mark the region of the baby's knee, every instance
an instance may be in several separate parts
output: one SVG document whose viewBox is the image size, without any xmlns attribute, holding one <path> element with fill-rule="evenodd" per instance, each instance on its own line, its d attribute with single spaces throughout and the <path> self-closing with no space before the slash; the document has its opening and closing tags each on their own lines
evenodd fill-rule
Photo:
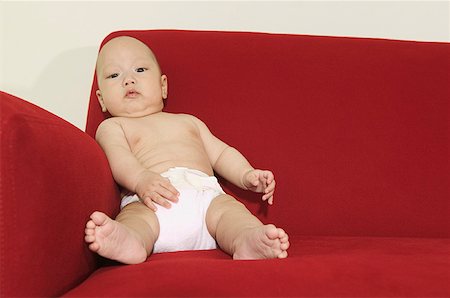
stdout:
<svg viewBox="0 0 450 298">
<path fill-rule="evenodd" d="M 229 195 L 225 194 L 221 195 L 220 195 L 213 199 L 208 209 L 208 212 L 215 213 L 219 212 L 220 213 L 226 210 L 237 208 L 245 208 L 244 204 L 243 204 L 233 197 Z"/>
<path fill-rule="evenodd" d="M 148 225 L 151 230 L 153 234 L 159 234 L 159 222 L 157 217 L 154 211 L 153 211 L 144 204 L 140 202 L 134 202 L 125 206 L 120 212 L 116 218 L 117 221 L 122 222 L 131 222 L 135 223 L 139 221 Z"/>
<path fill-rule="evenodd" d="M 207 227 L 216 226 L 223 214 L 229 211 L 247 210 L 244 204 L 243 204 L 230 195 L 224 194 L 213 199 L 207 210 L 206 219 Z"/>
</svg>

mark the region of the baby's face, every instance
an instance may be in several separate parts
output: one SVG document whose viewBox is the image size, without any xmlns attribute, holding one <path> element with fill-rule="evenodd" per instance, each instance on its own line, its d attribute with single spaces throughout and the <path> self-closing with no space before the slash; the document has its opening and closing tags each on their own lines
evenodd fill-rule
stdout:
<svg viewBox="0 0 450 298">
<path fill-rule="evenodd" d="M 135 117 L 141 117 L 162 111 L 163 105 L 163 100 L 167 95 L 167 77 L 161 74 L 160 69 L 153 54 L 147 46 L 136 39 L 129 37 L 120 37 L 111 40 L 104 46 L 100 52 L 97 63 L 97 77 L 99 88 L 97 92 L 97 96 L 104 112 L 108 111 L 112 116 Z"/>
</svg>

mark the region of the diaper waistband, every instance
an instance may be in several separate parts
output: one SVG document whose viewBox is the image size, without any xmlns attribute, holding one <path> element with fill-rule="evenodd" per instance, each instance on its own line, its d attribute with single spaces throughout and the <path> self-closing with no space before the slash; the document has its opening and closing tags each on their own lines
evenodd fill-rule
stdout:
<svg viewBox="0 0 450 298">
<path fill-rule="evenodd" d="M 223 192 L 215 176 L 210 176 L 207 174 L 198 170 L 186 168 L 187 167 L 174 167 L 161 174 L 161 176 L 168 178 L 171 182 L 175 188 L 180 189 L 188 187 L 192 187 L 199 191 L 210 190 L 217 190 Z"/>
<path fill-rule="evenodd" d="M 181 191 L 190 189 L 194 189 L 196 191 L 212 191 L 216 195 L 225 194 L 225 193 L 218 182 L 217 178 L 214 176 L 210 176 L 198 170 L 181 167 L 174 167 L 161 174 L 161 176 L 168 178 L 172 184 L 177 190 Z M 122 197 L 121 206 L 121 210 L 127 205 L 134 202 L 139 202 L 140 198 L 135 194 L 128 193 Z"/>
</svg>

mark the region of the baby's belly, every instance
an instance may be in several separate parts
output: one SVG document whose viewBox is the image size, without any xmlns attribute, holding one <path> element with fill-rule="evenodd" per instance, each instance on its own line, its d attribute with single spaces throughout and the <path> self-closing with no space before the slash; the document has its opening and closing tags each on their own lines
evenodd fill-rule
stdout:
<svg viewBox="0 0 450 298">
<path fill-rule="evenodd" d="M 207 154 L 200 142 L 192 142 L 178 140 L 177 142 L 173 142 L 169 144 L 162 142 L 158 143 L 158 147 L 152 146 L 137 146 L 133 150 L 137 158 L 145 168 L 160 174 L 165 172 L 169 169 L 175 167 L 183 167 L 198 170 L 211 176 L 213 175 L 213 170 Z"/>
<path fill-rule="evenodd" d="M 205 161 L 206 160 L 180 160 L 172 159 L 168 160 L 161 161 L 157 163 L 145 166 L 146 168 L 152 171 L 160 174 L 165 172 L 171 168 L 178 167 L 186 167 L 186 168 L 198 170 L 212 177 L 214 174 L 212 167 L 209 162 L 209 160 Z"/>
</svg>

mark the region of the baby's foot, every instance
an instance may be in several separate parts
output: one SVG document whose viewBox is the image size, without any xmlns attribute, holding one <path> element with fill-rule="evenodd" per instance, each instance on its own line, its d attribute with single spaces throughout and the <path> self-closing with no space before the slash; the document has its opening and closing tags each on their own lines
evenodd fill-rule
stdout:
<svg viewBox="0 0 450 298">
<path fill-rule="evenodd" d="M 118 261 L 127 264 L 135 264 L 144 262 L 147 257 L 147 253 L 143 243 L 133 231 L 121 223 L 109 218 L 106 214 L 96 211 L 90 215 L 91 220 L 87 222 L 85 232 L 85 241 L 90 244 L 89 248 L 93 251 L 104 257 Z"/>
<path fill-rule="evenodd" d="M 277 228 L 273 225 L 264 225 L 246 230 L 236 239 L 235 246 L 235 251 L 233 255 L 233 259 L 260 259 L 283 258 L 287 258 L 287 250 L 289 247 L 289 243 L 288 236 L 283 229 Z"/>
</svg>

